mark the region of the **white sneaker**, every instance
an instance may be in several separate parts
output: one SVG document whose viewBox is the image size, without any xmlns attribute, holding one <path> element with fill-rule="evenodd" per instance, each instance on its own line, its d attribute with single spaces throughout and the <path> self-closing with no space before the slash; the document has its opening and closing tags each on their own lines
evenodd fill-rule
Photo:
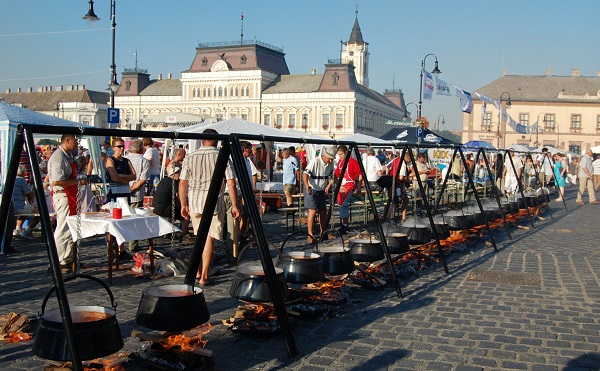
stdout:
<svg viewBox="0 0 600 371">
<path fill-rule="evenodd" d="M 13 237 L 17 237 L 24 231 L 21 229 L 15 229 L 13 232 Z"/>
<path fill-rule="evenodd" d="M 32 240 L 36 238 L 30 233 L 32 232 L 26 233 L 28 232 L 24 231 L 19 234 L 19 237 L 26 239 Z"/>
</svg>

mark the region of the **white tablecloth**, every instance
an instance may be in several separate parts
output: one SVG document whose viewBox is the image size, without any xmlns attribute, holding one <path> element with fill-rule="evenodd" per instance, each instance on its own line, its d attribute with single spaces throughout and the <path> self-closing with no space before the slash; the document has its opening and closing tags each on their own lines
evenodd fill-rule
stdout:
<svg viewBox="0 0 600 371">
<path fill-rule="evenodd" d="M 281 182 L 258 182 L 257 185 L 257 190 L 261 190 L 264 192 L 276 192 L 283 193 L 283 183 Z"/>
<path fill-rule="evenodd" d="M 113 219 L 109 213 L 85 213 L 81 220 L 81 237 L 85 238 L 109 233 L 116 238 L 117 244 L 121 244 L 126 241 L 147 239 L 161 236 L 175 231 L 179 232 L 181 230 L 176 227 L 163 218 L 155 215 L 150 216 L 140 215 L 125 216 L 121 219 Z M 74 241 L 77 241 L 77 221 L 76 216 L 70 216 L 66 218 L 68 226 Z"/>
</svg>

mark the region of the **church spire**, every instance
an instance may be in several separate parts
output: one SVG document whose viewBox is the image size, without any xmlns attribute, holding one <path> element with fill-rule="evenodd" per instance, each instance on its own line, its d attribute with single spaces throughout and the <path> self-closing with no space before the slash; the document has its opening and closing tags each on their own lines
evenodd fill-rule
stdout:
<svg viewBox="0 0 600 371">
<path fill-rule="evenodd" d="M 356 6 L 356 12 L 355 10 L 356 15 L 355 20 L 350 37 L 348 41 L 348 43 L 364 43 L 361 30 L 358 21 L 358 3 Z"/>
</svg>

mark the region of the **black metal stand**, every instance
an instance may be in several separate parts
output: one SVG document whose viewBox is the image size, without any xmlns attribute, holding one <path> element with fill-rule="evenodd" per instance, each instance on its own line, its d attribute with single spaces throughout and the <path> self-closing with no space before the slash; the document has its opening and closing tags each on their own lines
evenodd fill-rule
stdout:
<svg viewBox="0 0 600 371">
<path fill-rule="evenodd" d="M 510 161 L 511 167 L 516 178 L 518 182 L 518 184 L 517 188 L 524 200 L 526 200 L 524 195 L 523 188 L 520 183 L 520 177 L 515 167 L 513 162 L 512 157 L 509 152 L 505 152 L 505 158 L 508 157 Z M 526 208 L 527 216 L 532 228 L 534 228 L 533 218 L 531 216 L 531 212 L 530 214 L 529 208 L 526 203 Z M 504 162 L 506 165 L 506 160 Z"/>
<path fill-rule="evenodd" d="M 46 240 L 47 251 L 52 271 L 52 275 L 57 294 L 57 298 L 66 337 L 74 370 L 83 371 L 83 366 L 77 348 L 73 323 L 66 291 L 64 284 L 62 273 L 60 269 L 60 264 L 49 215 L 49 211 L 46 203 L 43 182 L 40 171 L 34 142 L 32 132 L 25 127 L 22 132 L 25 134 L 26 148 L 30 161 L 34 185 L 42 226 Z M 14 183 L 14 177 L 11 181 Z M 15 149 L 20 147 L 15 146 Z"/>
<path fill-rule="evenodd" d="M 412 164 L 413 168 L 415 171 L 415 177 L 417 181 L 418 186 L 422 196 L 424 206 L 425 206 L 427 214 L 431 229 L 434 235 L 438 248 L 438 249 L 445 273 L 449 275 L 449 271 L 445 257 L 438 232 L 434 222 L 428 198 L 418 172 L 417 167 L 417 163 L 413 153 L 409 148 L 408 151 Z"/>
<path fill-rule="evenodd" d="M 504 227 L 508 237 L 512 240 L 512 237 L 506 216 L 506 215 L 501 205 L 499 191 L 495 183 L 495 178 L 492 185 L 492 192 L 502 216 L 503 222 Z M 484 149 L 481 147 L 477 154 L 476 163 L 478 158 L 479 158 L 480 154 L 483 154 L 483 158 L 486 165 L 487 170 L 490 175 L 490 181 L 492 181 L 491 174 L 491 167 L 488 160 Z"/>
<path fill-rule="evenodd" d="M 390 254 L 387 245 L 387 239 L 384 233 L 376 207 L 372 192 L 368 183 L 364 166 L 361 155 L 356 145 L 352 145 L 350 150 L 353 150 L 358 162 L 365 186 L 365 193 L 369 200 L 374 217 L 375 223 L 378 230 L 383 251 L 389 266 L 391 275 L 399 298 L 403 297 L 399 281 L 398 281 Z M 349 159 L 349 156 L 347 156 L 342 174 L 345 173 L 345 168 Z M 339 182 L 341 183 L 342 176 Z"/>
<path fill-rule="evenodd" d="M 468 169 L 468 168 L 464 154 L 459 146 L 458 150 L 463 164 L 465 164 L 468 181 L 468 184 L 471 188 L 474 194 L 474 196 L 483 216 L 484 214 L 484 219 L 487 231 L 494 249 L 497 253 L 498 250 L 490 227 L 484 211 L 475 185 L 473 181 L 472 173 Z"/>
</svg>

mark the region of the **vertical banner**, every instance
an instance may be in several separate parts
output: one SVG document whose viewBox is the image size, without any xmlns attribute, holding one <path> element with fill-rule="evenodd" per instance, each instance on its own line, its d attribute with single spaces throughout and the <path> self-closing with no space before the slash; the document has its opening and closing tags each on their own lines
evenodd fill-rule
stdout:
<svg viewBox="0 0 600 371">
<path fill-rule="evenodd" d="M 425 78 L 423 81 L 423 98 L 429 100 L 431 100 L 433 92 L 435 87 L 433 78 L 432 74 L 424 70 L 424 74 Z"/>
</svg>

